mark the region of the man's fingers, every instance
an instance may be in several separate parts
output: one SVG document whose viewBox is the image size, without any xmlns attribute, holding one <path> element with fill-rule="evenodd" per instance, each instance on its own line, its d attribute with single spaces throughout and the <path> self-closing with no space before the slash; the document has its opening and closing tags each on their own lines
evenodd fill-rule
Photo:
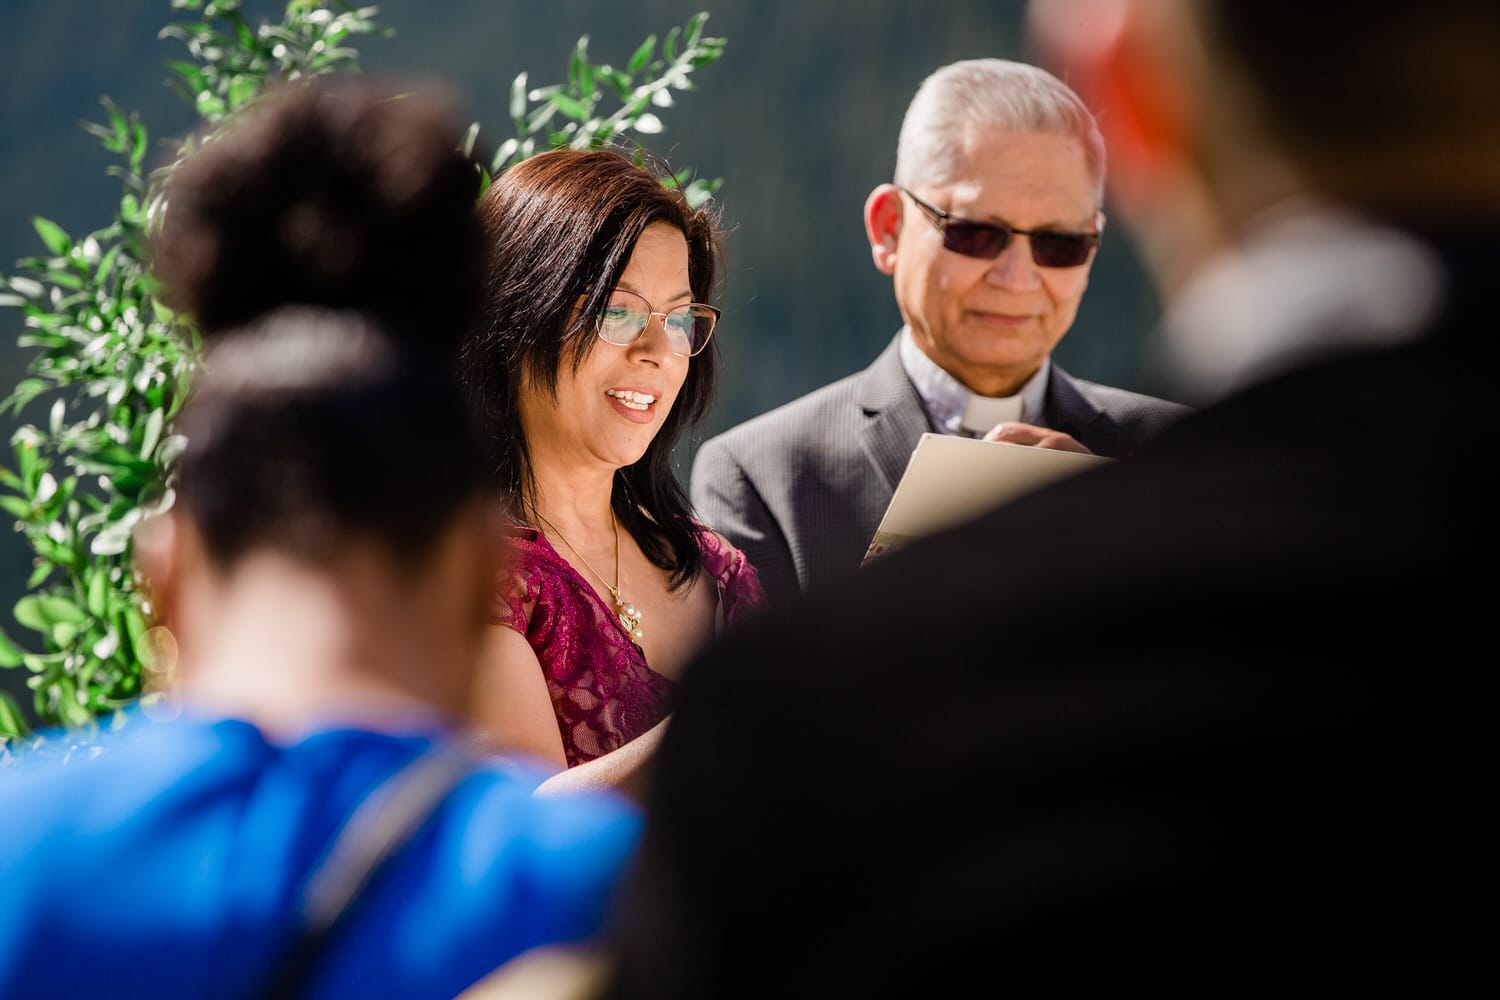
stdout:
<svg viewBox="0 0 1500 1000">
<path fill-rule="evenodd" d="M 1006 422 L 997 425 L 984 435 L 983 440 L 1091 454 L 1090 450 L 1071 436 L 1063 432 L 1017 422 Z"/>
</svg>

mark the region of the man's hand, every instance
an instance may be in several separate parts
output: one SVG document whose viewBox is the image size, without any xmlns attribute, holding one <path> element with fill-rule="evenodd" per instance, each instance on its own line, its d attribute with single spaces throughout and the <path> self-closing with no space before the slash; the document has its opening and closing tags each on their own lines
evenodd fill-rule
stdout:
<svg viewBox="0 0 1500 1000">
<path fill-rule="evenodd" d="M 1093 454 L 1090 450 L 1068 434 L 1047 428 L 1018 422 L 1004 422 L 997 425 L 984 435 L 983 440 L 1032 446 L 1043 448 L 1087 454 Z"/>
</svg>

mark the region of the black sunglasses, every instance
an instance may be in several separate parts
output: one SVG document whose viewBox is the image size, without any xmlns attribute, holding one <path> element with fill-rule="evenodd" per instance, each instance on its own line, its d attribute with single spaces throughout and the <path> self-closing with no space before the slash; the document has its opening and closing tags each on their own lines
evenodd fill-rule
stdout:
<svg viewBox="0 0 1500 1000">
<path fill-rule="evenodd" d="M 900 187 L 900 191 L 908 195 L 942 234 L 945 249 L 971 258 L 994 259 L 1009 246 L 1014 236 L 1022 235 L 1028 238 L 1032 259 L 1038 267 L 1069 268 L 1084 265 L 1100 239 L 1098 231 L 1087 233 L 1025 230 L 1003 225 L 959 219 L 921 199 L 908 189 Z"/>
</svg>

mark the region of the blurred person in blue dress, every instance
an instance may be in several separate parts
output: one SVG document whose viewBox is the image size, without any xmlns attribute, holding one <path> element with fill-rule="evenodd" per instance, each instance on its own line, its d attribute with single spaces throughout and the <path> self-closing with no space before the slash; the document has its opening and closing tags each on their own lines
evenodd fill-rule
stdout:
<svg viewBox="0 0 1500 1000">
<path fill-rule="evenodd" d="M 525 948 L 596 935 L 641 828 L 636 808 L 613 793 L 535 794 L 548 769 L 531 760 L 478 759 L 462 715 L 504 550 L 487 502 L 476 431 L 453 376 L 455 347 L 479 300 L 481 237 L 474 210 L 478 173 L 459 151 L 462 128 L 441 90 L 348 78 L 290 86 L 263 99 L 173 169 L 152 253 L 164 300 L 200 325 L 208 351 L 177 428 L 186 436 L 169 509 L 144 523 L 135 546 L 157 616 L 175 640 L 174 718 L 154 721 L 135 708 L 88 760 L 23 755 L 0 779 L 0 861 L 6 900 L 0 911 L 0 996 L 351 996 L 452 997 Z"/>
</svg>

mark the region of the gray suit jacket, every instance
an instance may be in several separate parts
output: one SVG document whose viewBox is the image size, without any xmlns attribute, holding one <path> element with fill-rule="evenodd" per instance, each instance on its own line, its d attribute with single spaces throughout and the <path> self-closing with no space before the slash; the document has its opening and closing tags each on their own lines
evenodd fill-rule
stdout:
<svg viewBox="0 0 1500 1000">
<path fill-rule="evenodd" d="M 707 440 L 697 452 L 690 478 L 691 497 L 700 518 L 738 546 L 757 570 L 771 605 L 784 605 L 808 589 L 857 570 L 920 435 L 933 429 L 898 356 L 899 334 L 867 369 L 814 391 Z M 1128 456 L 1188 408 L 1180 404 L 1077 379 L 1063 372 L 1054 361 L 1046 395 L 1044 426 L 1067 433 L 1097 454 L 1118 458 Z"/>
</svg>

